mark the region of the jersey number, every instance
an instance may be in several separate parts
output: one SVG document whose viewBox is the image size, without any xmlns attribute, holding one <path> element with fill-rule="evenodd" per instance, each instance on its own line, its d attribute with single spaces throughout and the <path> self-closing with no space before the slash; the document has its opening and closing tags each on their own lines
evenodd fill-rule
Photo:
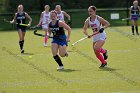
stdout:
<svg viewBox="0 0 140 93">
<path fill-rule="evenodd" d="M 93 32 L 97 32 L 99 30 L 96 28 L 92 28 Z"/>
<path fill-rule="evenodd" d="M 20 24 L 22 24 L 22 19 L 20 19 Z"/>
</svg>

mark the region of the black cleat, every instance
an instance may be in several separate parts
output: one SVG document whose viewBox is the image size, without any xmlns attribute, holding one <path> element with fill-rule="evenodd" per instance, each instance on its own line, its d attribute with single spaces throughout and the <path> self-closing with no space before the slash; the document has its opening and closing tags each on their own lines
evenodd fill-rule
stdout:
<svg viewBox="0 0 140 93">
<path fill-rule="evenodd" d="M 135 35 L 133 32 L 132 35 Z"/>
<path fill-rule="evenodd" d="M 104 59 L 105 60 L 107 60 L 108 56 L 108 54 L 107 49 L 105 53 L 103 53 Z"/>
<path fill-rule="evenodd" d="M 103 68 L 108 65 L 106 64 L 108 63 L 103 64 L 103 62 L 99 68 Z"/>
<path fill-rule="evenodd" d="M 139 33 L 136 34 L 139 35 Z"/>
<path fill-rule="evenodd" d="M 24 53 L 24 50 L 22 48 L 21 53 Z"/>
<path fill-rule="evenodd" d="M 68 53 L 66 51 L 65 56 L 66 57 L 68 57 Z"/>
</svg>

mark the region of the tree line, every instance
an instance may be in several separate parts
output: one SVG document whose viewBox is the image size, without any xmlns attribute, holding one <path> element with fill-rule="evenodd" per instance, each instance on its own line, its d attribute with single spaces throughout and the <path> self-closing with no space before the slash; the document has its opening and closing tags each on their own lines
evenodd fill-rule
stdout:
<svg viewBox="0 0 140 93">
<path fill-rule="evenodd" d="M 0 9 L 1 8 L 5 11 L 12 12 L 17 10 L 17 6 L 20 4 L 23 4 L 25 8 L 26 11 L 40 11 L 44 9 L 44 5 L 48 4 L 49 6 L 50 4 L 51 9 L 54 9 L 55 7 L 55 5 L 59 4 L 61 5 L 63 9 L 87 9 L 90 5 L 94 5 L 98 8 L 125 8 L 128 2 L 129 7 L 131 5 L 132 5 L 133 0 L 0 0 L 0 7 L 1 5 Z"/>
</svg>

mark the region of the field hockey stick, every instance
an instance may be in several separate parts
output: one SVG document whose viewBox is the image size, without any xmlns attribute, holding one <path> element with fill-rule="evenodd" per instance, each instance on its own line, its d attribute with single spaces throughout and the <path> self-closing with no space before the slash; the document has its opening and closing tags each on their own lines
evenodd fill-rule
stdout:
<svg viewBox="0 0 140 93">
<path fill-rule="evenodd" d="M 37 25 L 29 28 L 35 30 L 33 31 L 34 35 L 43 37 L 46 36 L 37 32 L 39 27 Z"/>
<path fill-rule="evenodd" d="M 13 23 L 16 24 L 27 27 L 30 25 L 26 24 L 25 24 Z M 8 19 L 3 19 L 3 21 L 11 24 L 10 21 L 6 20 Z"/>
<path fill-rule="evenodd" d="M 41 34 L 36 31 L 38 31 L 37 27 L 38 29 L 38 26 L 35 26 L 30 28 L 35 30 L 33 31 L 34 35 L 42 37 L 46 37 L 45 36 L 44 34 Z M 54 38 L 50 36 L 49 36 L 49 38 Z"/>
<path fill-rule="evenodd" d="M 72 46 L 73 46 L 78 43 L 88 38 L 88 36 L 87 36 L 83 38 L 82 38 L 77 41 L 73 43 L 72 42 Z M 91 37 L 99 33 L 99 32 L 92 34 Z"/>
<path fill-rule="evenodd" d="M 131 18 L 125 18 L 120 20 L 124 21 L 127 20 L 131 20 Z"/>
<path fill-rule="evenodd" d="M 45 35 L 38 33 L 37 34 L 37 29 L 34 29 L 33 33 L 34 31 L 34 35 L 38 36 L 45 37 Z"/>
<path fill-rule="evenodd" d="M 129 17 L 127 18 L 121 19 L 122 21 L 131 20 L 131 17 Z M 137 16 L 140 17 L 140 15 Z"/>
<path fill-rule="evenodd" d="M 30 29 L 34 29 L 34 35 L 38 36 L 45 37 L 45 35 L 38 33 L 38 28 L 41 26 L 35 25 L 37 26 L 30 27 Z M 48 24 L 46 23 L 42 23 L 44 24 L 40 24 L 43 25 Z M 51 38 L 53 37 L 48 37 Z"/>
<path fill-rule="evenodd" d="M 45 35 L 38 33 L 38 30 L 39 26 L 35 25 L 37 26 L 29 27 L 29 29 L 33 29 L 33 31 L 34 35 L 38 36 L 45 37 Z"/>
</svg>

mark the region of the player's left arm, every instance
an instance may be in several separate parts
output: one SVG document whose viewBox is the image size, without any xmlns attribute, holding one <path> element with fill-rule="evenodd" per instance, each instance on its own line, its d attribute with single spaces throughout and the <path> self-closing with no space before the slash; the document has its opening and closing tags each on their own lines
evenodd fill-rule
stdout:
<svg viewBox="0 0 140 93">
<path fill-rule="evenodd" d="M 63 12 L 64 16 L 66 16 L 70 22 L 71 19 L 69 14 L 67 14 L 64 10 Z"/>
<path fill-rule="evenodd" d="M 105 29 L 110 26 L 110 23 L 108 21 L 101 17 L 98 17 L 98 18 L 100 22 L 103 26 L 103 27 L 99 29 L 99 31 L 101 34 L 104 30 Z"/>
<path fill-rule="evenodd" d="M 48 30 L 47 30 L 49 34 L 48 39 L 51 35 L 51 33 L 49 25 L 48 26 Z"/>
<path fill-rule="evenodd" d="M 16 12 L 12 21 L 9 22 L 12 24 L 16 21 L 16 19 L 17 13 Z"/>
<path fill-rule="evenodd" d="M 32 22 L 32 18 L 27 14 L 29 13 L 25 13 L 25 15 L 29 20 L 28 26 L 30 26 Z"/>
<path fill-rule="evenodd" d="M 138 7 L 139 13 L 138 13 L 140 17 L 140 7 L 138 5 Z"/>
<path fill-rule="evenodd" d="M 67 42 L 69 42 L 70 41 L 71 29 L 67 24 L 61 21 L 59 21 L 59 25 L 60 27 L 64 27 L 68 32 L 67 37 Z"/>
</svg>

